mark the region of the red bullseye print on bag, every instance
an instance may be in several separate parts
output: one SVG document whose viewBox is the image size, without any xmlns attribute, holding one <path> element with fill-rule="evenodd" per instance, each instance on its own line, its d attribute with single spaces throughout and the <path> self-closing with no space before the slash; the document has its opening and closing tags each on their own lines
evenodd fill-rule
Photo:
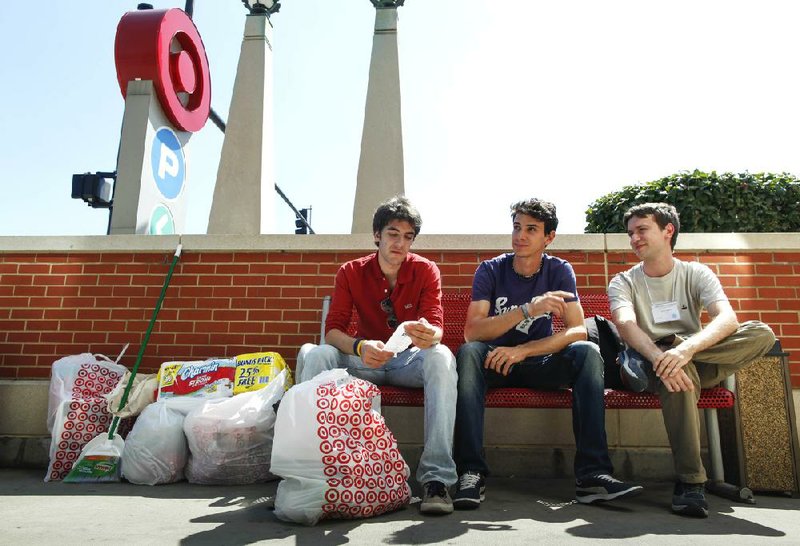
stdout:
<svg viewBox="0 0 800 546">
<path fill-rule="evenodd" d="M 210 73 L 206 54 L 199 32 L 187 14 L 178 8 L 164 10 L 142 10 L 125 13 L 118 26 L 115 44 L 115 56 L 118 80 L 124 98 L 127 94 L 128 81 L 137 79 L 153 81 L 160 102 L 168 119 L 179 129 L 191 132 L 199 131 L 205 124 L 209 116 L 211 100 Z"/>
<path fill-rule="evenodd" d="M 326 372 L 289 390 L 282 401 L 276 423 L 271 472 L 285 479 L 279 484 L 275 504 L 275 513 L 280 519 L 311 525 L 324 518 L 364 518 L 395 510 L 409 503 L 410 491 L 407 482 L 410 472 L 397 447 L 397 441 L 372 403 L 381 393 L 373 383 L 350 377 L 346 371 L 337 369 Z"/>
<path fill-rule="evenodd" d="M 85 445 L 101 431 L 108 430 L 112 417 L 107 408 L 107 400 L 103 397 L 111 392 L 127 371 L 124 367 L 102 357 L 86 353 L 65 357 L 55 362 L 52 367 L 49 393 L 48 416 L 48 429 L 51 433 L 50 461 L 45 481 L 62 480 L 70 471 Z M 122 420 L 119 429 L 120 435 L 124 435 L 130 427 L 130 420 Z"/>
</svg>

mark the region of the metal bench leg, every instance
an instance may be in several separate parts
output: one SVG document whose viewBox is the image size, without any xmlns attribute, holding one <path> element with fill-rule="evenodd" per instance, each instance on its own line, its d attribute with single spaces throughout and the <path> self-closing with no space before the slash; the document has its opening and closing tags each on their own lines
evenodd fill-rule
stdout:
<svg viewBox="0 0 800 546">
<path fill-rule="evenodd" d="M 717 408 L 704 409 L 707 434 L 709 458 L 711 466 L 710 479 L 705 486 L 709 492 L 727 499 L 750 504 L 755 504 L 753 492 L 749 488 L 727 483 L 724 478 L 724 469 L 722 455 Z M 730 390 L 734 389 L 733 377 L 728 377 L 723 385 Z"/>
</svg>

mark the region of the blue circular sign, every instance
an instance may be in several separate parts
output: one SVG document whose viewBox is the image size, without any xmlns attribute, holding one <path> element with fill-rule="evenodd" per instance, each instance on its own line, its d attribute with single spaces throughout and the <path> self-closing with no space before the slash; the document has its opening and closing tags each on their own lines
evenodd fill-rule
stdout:
<svg viewBox="0 0 800 546">
<path fill-rule="evenodd" d="M 167 206 L 158 203 L 151 213 L 148 231 L 149 235 L 160 235 L 175 234 L 175 226 L 173 217 Z"/>
<path fill-rule="evenodd" d="M 151 162 L 153 178 L 161 194 L 168 199 L 175 199 L 180 193 L 185 181 L 185 159 L 181 144 L 175 132 L 166 127 L 161 127 L 156 133 L 152 143 Z"/>
</svg>

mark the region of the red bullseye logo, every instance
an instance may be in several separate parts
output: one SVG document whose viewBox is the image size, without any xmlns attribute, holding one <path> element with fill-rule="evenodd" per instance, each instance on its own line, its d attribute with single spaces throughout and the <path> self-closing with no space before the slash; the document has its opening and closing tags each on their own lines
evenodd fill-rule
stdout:
<svg viewBox="0 0 800 546">
<path fill-rule="evenodd" d="M 178 8 L 164 10 L 145 10 L 129 12 L 124 15 L 118 25 L 115 43 L 115 57 L 119 84 L 124 98 L 127 93 L 128 82 L 137 79 L 152 80 L 160 102 L 168 119 L 179 129 L 192 132 L 200 130 L 209 118 L 211 99 L 210 74 L 208 62 L 202 40 L 194 24 L 187 14 Z"/>
</svg>

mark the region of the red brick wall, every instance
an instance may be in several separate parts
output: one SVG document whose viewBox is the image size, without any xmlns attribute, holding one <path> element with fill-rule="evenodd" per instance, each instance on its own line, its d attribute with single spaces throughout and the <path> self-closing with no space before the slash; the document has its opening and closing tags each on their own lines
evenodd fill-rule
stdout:
<svg viewBox="0 0 800 546">
<path fill-rule="evenodd" d="M 293 365 L 298 347 L 306 341 L 318 342 L 322 297 L 332 292 L 333 277 L 340 263 L 363 254 L 336 252 L 187 252 L 181 257 L 144 357 L 142 371 L 153 372 L 161 362 L 172 359 L 202 359 L 261 350 L 277 350 Z M 171 254 L 137 253 L 0 254 L 0 378 L 48 378 L 51 363 L 62 356 L 89 351 L 115 357 L 125 343 L 132 343 L 122 362 L 132 367 L 171 260 Z M 781 253 L 763 252 L 697 253 L 680 253 L 679 258 L 706 262 L 719 276 L 741 320 L 759 319 L 771 325 L 790 356 L 793 385 L 800 388 L 800 383 L 800 304 L 800 289 L 796 288 L 800 265 L 800 252 Z M 636 263 L 632 253 L 555 252 L 574 265 L 580 290 L 603 293 L 610 276 Z M 440 265 L 445 290 L 469 290 L 476 265 L 496 252 L 422 251 Z"/>
</svg>

